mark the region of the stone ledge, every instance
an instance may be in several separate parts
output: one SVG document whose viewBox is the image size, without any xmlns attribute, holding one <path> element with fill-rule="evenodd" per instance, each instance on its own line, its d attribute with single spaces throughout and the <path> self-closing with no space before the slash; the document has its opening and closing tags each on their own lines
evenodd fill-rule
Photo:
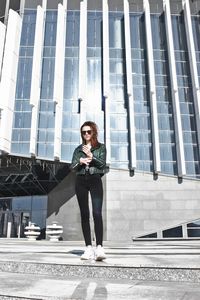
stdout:
<svg viewBox="0 0 200 300">
<path fill-rule="evenodd" d="M 0 262 L 0 272 L 22 273 L 26 274 L 49 275 L 63 278 L 71 276 L 85 278 L 92 278 L 113 279 L 142 280 L 143 281 L 166 281 L 187 282 L 200 283 L 200 268 L 182 268 L 174 267 L 176 268 L 168 267 L 126 267 L 108 266 L 94 265 L 92 262 L 84 265 L 57 264 L 39 263 L 34 263 L 12 262 L 6 261 L 4 262 Z"/>
<path fill-rule="evenodd" d="M 31 297 L 32 298 L 22 297 L 13 296 L 5 295 L 1 295 L 0 293 L 0 299 L 3 300 L 30 300 L 28 299 L 33 300 L 33 299 L 38 300 L 42 300 L 42 298 L 37 298 L 39 297 L 35 298 Z"/>
</svg>

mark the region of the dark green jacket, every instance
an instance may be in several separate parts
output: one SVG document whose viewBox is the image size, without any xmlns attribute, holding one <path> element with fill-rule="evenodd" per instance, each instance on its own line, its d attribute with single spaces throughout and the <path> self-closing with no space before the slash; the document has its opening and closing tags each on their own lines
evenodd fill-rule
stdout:
<svg viewBox="0 0 200 300">
<path fill-rule="evenodd" d="M 89 165 L 89 173 L 92 174 L 98 174 L 102 175 L 105 173 L 106 165 L 106 148 L 104 144 L 99 143 L 97 146 L 98 147 L 91 148 L 91 151 L 93 155 L 93 158 Z M 77 175 L 82 175 L 86 174 L 85 167 L 86 167 L 83 163 L 81 166 L 80 162 L 80 158 L 82 157 L 85 158 L 86 156 L 86 154 L 82 151 L 82 147 L 83 145 L 81 144 L 75 149 L 73 154 L 71 166 L 71 170 L 76 172 Z"/>
</svg>

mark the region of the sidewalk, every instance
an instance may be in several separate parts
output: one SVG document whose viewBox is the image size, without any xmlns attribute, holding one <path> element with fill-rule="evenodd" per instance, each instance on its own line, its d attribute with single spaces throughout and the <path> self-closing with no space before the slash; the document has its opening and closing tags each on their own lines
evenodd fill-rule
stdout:
<svg viewBox="0 0 200 300">
<path fill-rule="evenodd" d="M 142 299 L 155 300 L 159 299 L 176 300 L 182 299 L 199 300 L 200 290 L 200 241 L 196 240 L 190 241 L 167 241 L 132 242 L 128 243 L 116 242 L 105 242 L 104 247 L 108 258 L 103 262 L 87 261 L 81 261 L 80 256 L 83 252 L 84 247 L 83 242 L 72 242 L 60 241 L 62 242 L 39 241 L 31 242 L 27 240 L 19 239 L 0 239 L 0 299 L 77 299 L 81 300 L 90 299 L 122 299 L 126 300 L 131 299 Z"/>
</svg>

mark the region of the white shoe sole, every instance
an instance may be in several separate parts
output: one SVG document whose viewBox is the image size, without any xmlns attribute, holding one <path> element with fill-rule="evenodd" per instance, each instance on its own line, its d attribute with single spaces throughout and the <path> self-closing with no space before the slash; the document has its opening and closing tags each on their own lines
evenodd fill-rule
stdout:
<svg viewBox="0 0 200 300">
<path fill-rule="evenodd" d="M 87 258 L 83 257 L 81 257 L 81 260 L 93 260 L 95 258 L 93 257 Z"/>
</svg>

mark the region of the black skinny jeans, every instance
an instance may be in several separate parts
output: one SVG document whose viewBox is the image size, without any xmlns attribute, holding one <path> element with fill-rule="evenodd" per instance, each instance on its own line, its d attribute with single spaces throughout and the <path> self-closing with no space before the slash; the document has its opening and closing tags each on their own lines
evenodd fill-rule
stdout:
<svg viewBox="0 0 200 300">
<path fill-rule="evenodd" d="M 92 245 L 91 234 L 90 223 L 89 219 L 90 215 L 89 208 L 89 193 L 90 191 L 92 202 L 92 210 L 94 222 L 94 227 L 96 239 L 96 245 L 102 245 L 103 239 L 103 226 L 102 215 L 103 193 L 102 181 L 99 174 L 89 175 L 77 175 L 75 189 L 81 214 L 81 221 L 83 234 L 85 241 L 86 246 Z"/>
</svg>

